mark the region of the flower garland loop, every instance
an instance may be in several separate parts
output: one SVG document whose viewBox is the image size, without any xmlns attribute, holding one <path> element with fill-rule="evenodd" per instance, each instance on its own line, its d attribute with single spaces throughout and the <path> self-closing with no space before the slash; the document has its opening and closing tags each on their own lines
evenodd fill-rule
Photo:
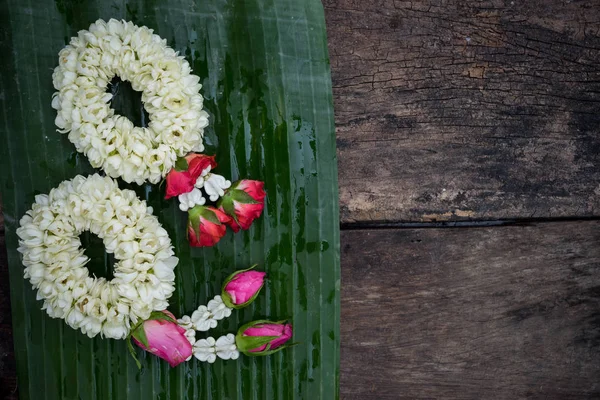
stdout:
<svg viewBox="0 0 600 400">
<path fill-rule="evenodd" d="M 22 218 L 17 233 L 20 239 L 18 251 L 22 253 L 26 276 L 37 291 L 37 300 L 44 300 L 43 308 L 51 318 L 64 318 L 68 325 L 92 337 L 100 333 L 106 338 L 125 339 L 133 325 L 149 318 L 153 311 L 165 310 L 168 306 L 168 299 L 174 291 L 174 268 L 179 260 L 174 255 L 169 235 L 152 213 L 152 209 L 131 190 L 121 190 L 113 179 L 96 174 L 88 177 L 78 176 L 71 180 L 63 182 L 47 195 L 37 195 L 32 208 Z M 113 253 L 117 261 L 114 266 L 114 279 L 109 281 L 104 278 L 91 277 L 85 265 L 90 259 L 83 253 L 78 235 L 84 231 L 90 231 L 102 239 L 108 253 Z"/>
<path fill-rule="evenodd" d="M 208 124 L 208 115 L 203 109 L 203 97 L 198 93 L 202 86 L 199 77 L 191 73 L 191 67 L 186 60 L 166 44 L 166 40 L 161 38 L 145 26 L 139 27 L 130 22 L 111 19 L 107 22 L 99 20 L 92 24 L 89 29 L 80 31 L 59 54 L 59 64 L 53 72 L 53 85 L 58 91 L 53 95 L 52 107 L 58 111 L 55 123 L 61 133 L 66 133 L 78 151 L 85 154 L 93 167 L 103 169 L 109 176 L 140 184 L 146 181 L 157 184 L 174 166 L 177 159 L 192 151 L 201 152 L 204 148 L 202 142 L 203 130 Z M 115 113 L 109 103 L 113 95 L 105 91 L 111 79 L 116 76 L 130 82 L 133 89 L 142 92 L 142 102 L 150 117 L 148 128 L 137 127 L 128 119 Z"/>
</svg>

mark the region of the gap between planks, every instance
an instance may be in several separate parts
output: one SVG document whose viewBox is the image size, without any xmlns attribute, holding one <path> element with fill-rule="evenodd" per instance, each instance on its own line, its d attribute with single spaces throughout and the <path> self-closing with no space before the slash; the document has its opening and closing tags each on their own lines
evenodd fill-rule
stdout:
<svg viewBox="0 0 600 400">
<path fill-rule="evenodd" d="M 359 230 L 374 230 L 397 229 L 412 229 L 451 228 L 483 228 L 496 227 L 519 226 L 529 226 L 542 223 L 571 222 L 584 221 L 600 221 L 600 216 L 592 216 L 588 217 L 557 217 L 535 218 L 502 219 L 496 220 L 458 221 L 443 221 L 421 222 L 397 221 L 378 221 L 344 222 L 340 223 L 340 230 L 344 231 Z"/>
</svg>

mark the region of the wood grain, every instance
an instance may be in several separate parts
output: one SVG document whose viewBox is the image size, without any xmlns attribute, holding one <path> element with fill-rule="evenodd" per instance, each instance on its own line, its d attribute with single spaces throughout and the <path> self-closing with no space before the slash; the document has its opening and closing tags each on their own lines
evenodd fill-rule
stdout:
<svg viewBox="0 0 600 400">
<path fill-rule="evenodd" d="M 337 126 L 341 214 L 342 222 L 367 221 L 420 221 L 477 220 L 548 217 L 593 216 L 600 215 L 600 38 L 600 8 L 597 0 L 466 1 L 460 0 L 382 1 L 325 0 Z"/>
<path fill-rule="evenodd" d="M 526 226 L 485 228 L 342 231 L 341 391 L 343 399 L 583 399 L 600 398 L 600 231 L 600 222 L 563 222 Z"/>
</svg>

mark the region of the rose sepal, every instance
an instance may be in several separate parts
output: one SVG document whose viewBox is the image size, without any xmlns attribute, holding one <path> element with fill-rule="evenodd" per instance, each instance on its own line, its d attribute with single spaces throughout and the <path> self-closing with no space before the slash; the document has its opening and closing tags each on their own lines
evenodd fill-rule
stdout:
<svg viewBox="0 0 600 400">
<path fill-rule="evenodd" d="M 187 171 L 189 167 L 189 164 L 186 158 L 184 157 L 178 157 L 176 160 L 174 167 L 175 170 L 179 172 Z"/>
</svg>

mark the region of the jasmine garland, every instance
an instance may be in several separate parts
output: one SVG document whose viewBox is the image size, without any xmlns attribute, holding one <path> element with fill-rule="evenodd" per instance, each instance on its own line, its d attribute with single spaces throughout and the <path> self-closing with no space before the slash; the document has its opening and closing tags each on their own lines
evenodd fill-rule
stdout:
<svg viewBox="0 0 600 400">
<path fill-rule="evenodd" d="M 203 109 L 203 98 L 199 93 L 201 86 L 199 77 L 192 74 L 190 64 L 149 28 L 136 26 L 132 23 L 112 19 L 107 22 L 99 20 L 92 24 L 88 31 L 82 29 L 59 54 L 59 64 L 53 72 L 53 85 L 58 91 L 53 96 L 52 107 L 57 110 L 56 125 L 61 133 L 66 133 L 78 151 L 85 154 L 94 168 L 101 168 L 111 177 L 120 177 L 126 181 L 141 184 L 145 181 L 157 184 L 173 167 L 177 159 L 193 151 L 203 152 L 203 130 L 208 124 L 208 115 Z M 142 101 L 150 117 L 149 128 L 136 127 L 128 118 L 115 114 L 109 103 L 112 95 L 105 90 L 114 75 L 130 82 L 134 90 L 142 92 Z"/>
<path fill-rule="evenodd" d="M 130 190 L 120 190 L 114 180 L 96 174 L 88 177 L 77 176 L 72 180 L 63 182 L 47 195 L 37 195 L 32 208 L 22 218 L 17 233 L 20 239 L 18 251 L 22 253 L 25 270 L 24 275 L 37 291 L 37 300 L 44 300 L 43 308 L 52 318 L 63 318 L 68 325 L 93 338 L 99 333 L 108 338 L 123 339 L 127 336 L 132 325 L 149 318 L 152 312 L 167 309 L 168 301 L 174 291 L 174 268 L 178 262 L 166 231 L 152 214 L 152 210 Z M 108 253 L 113 253 L 118 261 L 114 266 L 114 280 L 108 281 L 104 278 L 91 277 L 85 265 L 90 259 L 84 254 L 78 235 L 84 231 L 90 231 L 102 239 Z"/>
</svg>

